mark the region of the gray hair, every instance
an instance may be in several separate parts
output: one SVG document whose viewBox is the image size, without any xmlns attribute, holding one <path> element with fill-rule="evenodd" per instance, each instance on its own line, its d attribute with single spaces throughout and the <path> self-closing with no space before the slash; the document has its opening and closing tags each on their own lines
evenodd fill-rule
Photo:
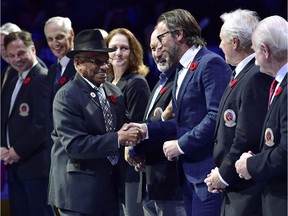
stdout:
<svg viewBox="0 0 288 216">
<path fill-rule="evenodd" d="M 61 26 L 63 30 L 67 33 L 70 33 L 72 29 L 72 24 L 71 20 L 67 17 L 64 17 L 57 16 L 53 17 L 47 20 L 45 24 L 44 29 L 45 31 L 46 26 L 51 23 L 56 23 L 60 26 Z"/>
<path fill-rule="evenodd" d="M 254 30 L 259 22 L 259 18 L 258 14 L 254 11 L 243 9 L 237 9 L 237 10 L 227 13 L 222 14 L 220 17 L 224 23 L 222 28 L 223 32 L 226 37 L 228 41 L 226 42 L 230 42 L 234 39 L 232 38 L 236 38 L 239 40 L 240 46 L 244 49 L 251 49 L 252 43 L 252 34 Z"/>
<path fill-rule="evenodd" d="M 0 33 L 4 35 L 8 35 L 9 33 L 16 32 L 20 32 L 21 30 L 16 24 L 10 22 L 3 24 L 0 28 Z"/>
<path fill-rule="evenodd" d="M 270 50 L 274 58 L 280 60 L 287 60 L 288 38 L 288 22 L 283 18 L 279 16 L 275 15 L 266 18 L 261 21 L 253 33 L 252 39 L 253 43 L 254 49 L 260 49 L 261 45 L 261 43 L 265 44 Z"/>
<path fill-rule="evenodd" d="M 161 22 L 163 22 L 172 33 L 182 29 L 185 33 L 184 38 L 189 47 L 195 45 L 196 47 L 205 45 L 205 42 L 203 38 L 201 38 L 201 29 L 196 20 L 189 11 L 182 9 L 175 9 L 164 13 L 160 15 L 157 21 L 157 25 Z"/>
</svg>

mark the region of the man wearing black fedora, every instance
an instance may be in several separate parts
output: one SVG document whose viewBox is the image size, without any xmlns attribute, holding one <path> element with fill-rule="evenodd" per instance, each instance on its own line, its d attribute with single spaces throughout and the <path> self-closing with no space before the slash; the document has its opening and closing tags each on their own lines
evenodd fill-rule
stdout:
<svg viewBox="0 0 288 216">
<path fill-rule="evenodd" d="M 54 143 L 51 154 L 51 165 L 49 191 L 49 196 L 48 200 L 49 204 L 58 208 L 60 216 L 119 216 L 119 198 L 118 193 L 120 186 L 120 173 L 123 155 L 123 146 L 126 144 L 135 145 L 137 141 L 139 132 L 137 128 L 133 128 L 129 131 L 125 131 L 120 127 L 126 122 L 124 101 L 119 89 L 112 84 L 106 82 L 107 71 L 109 67 L 108 53 L 115 50 L 107 47 L 104 40 L 99 30 L 91 29 L 87 29 L 82 31 L 76 36 L 74 50 L 67 53 L 67 56 L 74 59 L 74 65 L 77 72 L 74 78 L 71 80 L 56 93 L 53 105 L 53 117 L 54 129 L 52 133 L 52 138 Z"/>
</svg>

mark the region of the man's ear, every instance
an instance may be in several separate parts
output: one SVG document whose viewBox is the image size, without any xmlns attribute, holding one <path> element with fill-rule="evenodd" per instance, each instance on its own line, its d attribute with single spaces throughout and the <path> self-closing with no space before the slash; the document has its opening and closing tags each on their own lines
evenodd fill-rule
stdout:
<svg viewBox="0 0 288 216">
<path fill-rule="evenodd" d="M 266 44 L 262 43 L 261 43 L 260 47 L 261 53 L 262 51 L 266 59 L 269 58 L 270 54 L 270 50 L 268 46 Z"/>
<path fill-rule="evenodd" d="M 234 37 L 234 38 L 232 39 L 233 49 L 237 49 L 239 46 L 239 39 Z"/>
</svg>

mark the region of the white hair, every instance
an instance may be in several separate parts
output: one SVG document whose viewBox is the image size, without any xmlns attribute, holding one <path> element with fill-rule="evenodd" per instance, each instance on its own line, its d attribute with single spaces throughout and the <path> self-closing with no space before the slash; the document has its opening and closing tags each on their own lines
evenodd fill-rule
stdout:
<svg viewBox="0 0 288 216">
<path fill-rule="evenodd" d="M 60 26 L 61 26 L 63 30 L 67 33 L 70 33 L 72 29 L 72 24 L 71 20 L 67 17 L 64 17 L 56 16 L 54 17 L 53 17 L 49 19 L 48 18 L 48 22 L 47 20 L 44 27 L 44 30 L 48 24 L 52 23 L 56 23 Z"/>
<path fill-rule="evenodd" d="M 230 42 L 234 39 L 232 38 L 236 38 L 239 40 L 240 46 L 244 49 L 251 49 L 252 41 L 252 34 L 257 25 L 259 21 L 259 17 L 255 11 L 253 11 L 245 9 L 237 9 L 237 10 L 227 13 L 222 14 L 220 17 L 224 23 L 223 26 L 222 30 L 228 41 L 226 42 Z"/>
<path fill-rule="evenodd" d="M 275 59 L 282 60 L 287 60 L 288 38 L 288 22 L 283 18 L 279 16 L 275 15 L 266 18 L 261 21 L 255 30 L 252 37 L 254 49 L 260 49 L 262 43 L 266 45 L 270 50 L 272 55 Z"/>
<path fill-rule="evenodd" d="M 10 22 L 3 24 L 0 28 L 0 33 L 4 35 L 8 35 L 9 33 L 16 32 L 21 32 L 21 30 L 16 24 Z"/>
</svg>

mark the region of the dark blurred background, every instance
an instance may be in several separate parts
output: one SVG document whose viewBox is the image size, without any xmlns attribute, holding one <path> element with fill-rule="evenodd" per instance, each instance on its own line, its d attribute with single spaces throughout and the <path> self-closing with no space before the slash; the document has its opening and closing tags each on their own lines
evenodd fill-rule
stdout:
<svg viewBox="0 0 288 216">
<path fill-rule="evenodd" d="M 65 16 L 71 19 L 75 34 L 84 29 L 89 28 L 102 28 L 109 32 L 112 28 L 125 27 L 132 31 L 137 37 L 143 46 L 145 52 L 150 52 L 149 46 L 150 34 L 156 22 L 159 15 L 164 12 L 176 8 L 182 8 L 190 11 L 197 20 L 202 28 L 202 35 L 206 41 L 209 48 L 216 52 L 221 53 L 218 47 L 219 43 L 219 33 L 222 22 L 219 17 L 223 13 L 239 8 L 253 10 L 257 11 L 261 19 L 271 15 L 279 15 L 287 19 L 287 0 L 202 0 L 198 1 L 178 0 L 98 0 L 17 0 L 1 0 L 1 25 L 7 22 L 12 22 L 18 25 L 22 29 L 26 30 L 32 33 L 37 50 L 38 55 L 48 66 L 56 61 L 55 57 L 51 53 L 47 45 L 43 30 L 45 22 L 52 16 Z"/>
</svg>

